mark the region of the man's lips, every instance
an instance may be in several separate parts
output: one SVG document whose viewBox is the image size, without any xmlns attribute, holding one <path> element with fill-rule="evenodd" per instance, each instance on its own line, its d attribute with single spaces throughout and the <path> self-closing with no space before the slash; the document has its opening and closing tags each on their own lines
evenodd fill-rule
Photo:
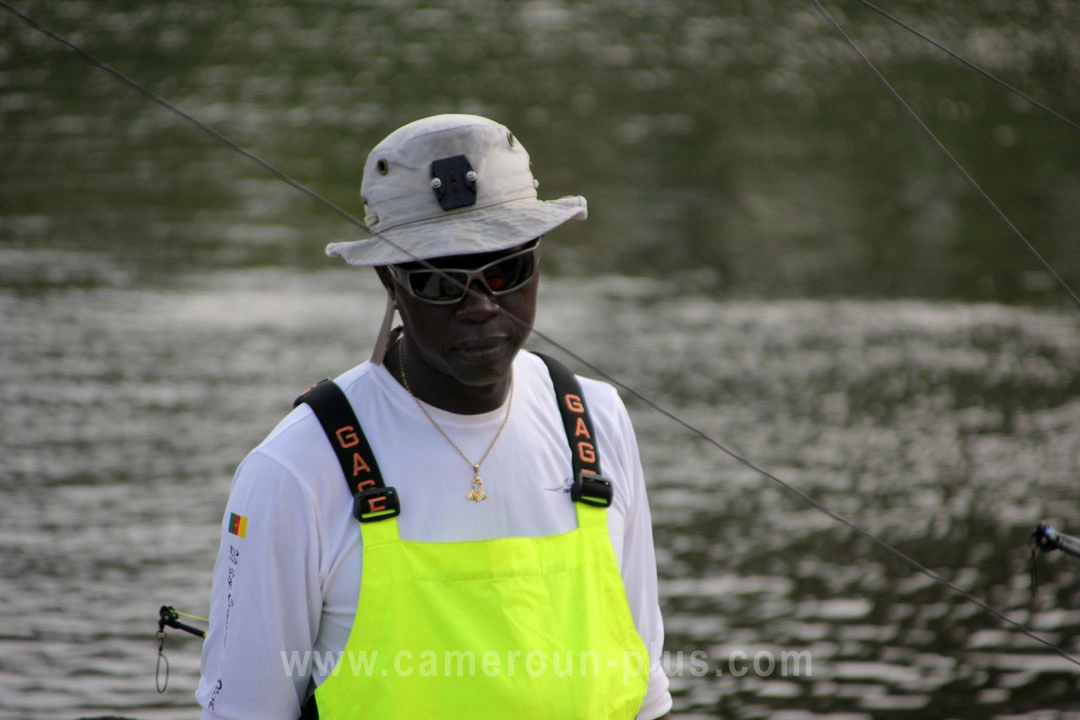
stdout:
<svg viewBox="0 0 1080 720">
<path fill-rule="evenodd" d="M 499 352 L 509 342 L 509 338 L 501 335 L 482 338 L 459 341 L 452 346 L 451 350 L 456 353 L 471 356 L 482 356 Z"/>
</svg>

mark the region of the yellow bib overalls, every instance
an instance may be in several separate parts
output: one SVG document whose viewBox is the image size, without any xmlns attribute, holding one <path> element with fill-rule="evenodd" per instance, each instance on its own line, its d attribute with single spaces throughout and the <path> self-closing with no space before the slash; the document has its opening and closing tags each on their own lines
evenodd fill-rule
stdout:
<svg viewBox="0 0 1080 720">
<path fill-rule="evenodd" d="M 354 494 L 363 547 L 363 572 L 354 624 L 339 662 L 314 693 L 319 720 L 386 719 L 481 720 L 632 720 L 640 709 L 648 687 L 649 659 L 645 644 L 635 628 L 607 527 L 605 509 L 611 498 L 610 483 L 600 478 L 591 424 L 576 381 L 567 369 L 545 357 L 551 371 L 574 463 L 577 529 L 558 535 L 441 543 L 404 541 L 400 538 L 397 514 L 401 509 L 393 489 L 384 487 L 370 448 L 342 392 L 331 382 L 318 383 L 296 402 L 309 402 L 324 427 Z M 606 484 L 606 498 L 599 501 L 581 488 L 596 488 Z"/>
</svg>

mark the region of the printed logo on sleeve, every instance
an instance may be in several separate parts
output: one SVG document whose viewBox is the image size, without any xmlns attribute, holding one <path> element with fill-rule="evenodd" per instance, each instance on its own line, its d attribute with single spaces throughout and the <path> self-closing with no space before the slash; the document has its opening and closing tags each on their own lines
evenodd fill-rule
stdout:
<svg viewBox="0 0 1080 720">
<path fill-rule="evenodd" d="M 241 538 L 245 538 L 248 522 L 248 518 L 231 512 L 229 524 L 229 533 L 237 536 Z"/>
</svg>

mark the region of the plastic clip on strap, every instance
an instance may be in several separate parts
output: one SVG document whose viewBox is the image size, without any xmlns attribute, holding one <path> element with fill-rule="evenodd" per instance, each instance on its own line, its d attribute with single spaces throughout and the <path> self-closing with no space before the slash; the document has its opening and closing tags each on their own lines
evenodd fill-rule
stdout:
<svg viewBox="0 0 1080 720">
<path fill-rule="evenodd" d="M 395 489 L 391 487 L 383 488 L 368 488 L 354 496 L 354 506 L 353 513 L 360 522 L 368 522 L 382 520 L 400 515 L 400 501 Z"/>
<path fill-rule="evenodd" d="M 578 473 L 571 487 L 571 498 L 575 501 L 606 508 L 611 505 L 613 498 L 613 490 L 610 480 L 583 471 Z"/>
<path fill-rule="evenodd" d="M 354 515 L 363 522 L 386 519 L 400 514 L 399 498 L 394 488 L 386 487 L 374 454 L 358 420 L 343 391 L 332 381 L 324 379 L 311 387 L 296 399 L 294 407 L 302 403 L 308 404 L 318 419 L 335 453 L 347 484 L 354 499 L 353 506 Z"/>
<path fill-rule="evenodd" d="M 573 501 L 605 508 L 611 505 L 613 498 L 612 483 L 603 477 L 600 470 L 600 459 L 590 415 L 584 401 L 584 395 L 576 378 L 565 365 L 547 355 L 536 353 L 547 365 L 554 387 L 559 409 L 570 446 L 573 472 L 573 481 L 571 487 L 571 497 Z"/>
</svg>

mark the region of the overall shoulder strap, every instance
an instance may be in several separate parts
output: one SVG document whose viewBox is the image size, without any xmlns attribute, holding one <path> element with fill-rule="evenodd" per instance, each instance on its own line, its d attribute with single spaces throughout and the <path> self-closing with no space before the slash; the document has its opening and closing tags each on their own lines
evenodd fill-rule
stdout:
<svg viewBox="0 0 1080 720">
<path fill-rule="evenodd" d="M 580 384 L 574 374 L 563 364 L 550 356 L 536 352 L 537 356 L 545 363 L 552 379 L 558 406 L 570 448 L 573 471 L 573 485 L 570 489 L 573 501 L 606 507 L 610 506 L 612 499 L 612 489 L 610 481 L 601 476 L 600 459 L 593 426 Z"/>
<path fill-rule="evenodd" d="M 319 421 L 336 456 L 348 487 L 354 498 L 354 513 L 361 522 L 387 518 L 400 514 L 400 505 L 395 489 L 385 485 L 374 454 L 353 409 L 341 389 L 329 379 L 324 379 L 309 388 L 293 402 L 294 407 L 304 403 L 308 404 Z"/>
</svg>

